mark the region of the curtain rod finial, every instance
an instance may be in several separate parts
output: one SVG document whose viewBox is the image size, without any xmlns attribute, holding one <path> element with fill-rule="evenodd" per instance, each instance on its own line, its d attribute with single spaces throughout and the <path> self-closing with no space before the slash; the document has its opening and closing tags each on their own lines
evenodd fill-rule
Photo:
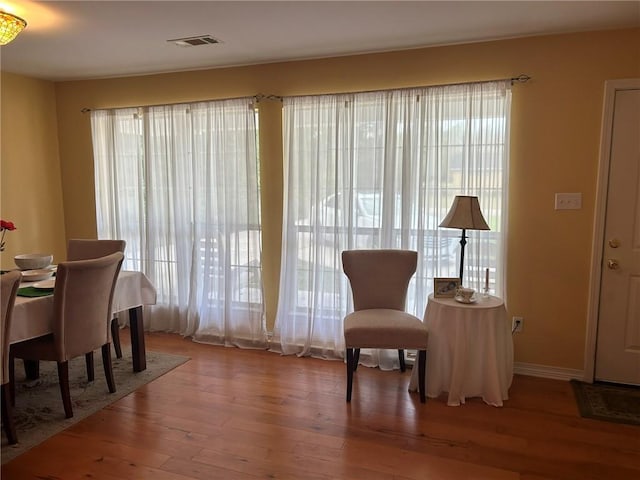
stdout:
<svg viewBox="0 0 640 480">
<path fill-rule="evenodd" d="M 517 83 L 524 83 L 530 80 L 532 78 L 528 75 L 524 74 L 521 74 L 516 77 L 511 78 L 511 82 L 512 84 Z"/>
</svg>

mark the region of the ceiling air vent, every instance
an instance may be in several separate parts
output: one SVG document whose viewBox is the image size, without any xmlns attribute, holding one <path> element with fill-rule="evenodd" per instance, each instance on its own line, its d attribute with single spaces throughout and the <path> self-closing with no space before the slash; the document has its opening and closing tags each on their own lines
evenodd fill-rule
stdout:
<svg viewBox="0 0 640 480">
<path fill-rule="evenodd" d="M 198 36 L 167 40 L 167 42 L 173 43 L 179 46 L 184 47 L 190 47 L 195 46 L 216 44 L 221 43 L 219 40 L 209 35 L 201 35 L 203 36 Z"/>
</svg>

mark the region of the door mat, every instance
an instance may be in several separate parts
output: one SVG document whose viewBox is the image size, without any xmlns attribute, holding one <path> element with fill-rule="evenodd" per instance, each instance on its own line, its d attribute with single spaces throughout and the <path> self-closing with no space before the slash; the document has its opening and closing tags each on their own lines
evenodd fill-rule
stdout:
<svg viewBox="0 0 640 480">
<path fill-rule="evenodd" d="M 623 424 L 640 425 L 640 387 L 630 386 L 601 382 L 587 383 L 571 379 L 571 384 L 573 388 L 580 413 L 582 417 Z"/>
</svg>

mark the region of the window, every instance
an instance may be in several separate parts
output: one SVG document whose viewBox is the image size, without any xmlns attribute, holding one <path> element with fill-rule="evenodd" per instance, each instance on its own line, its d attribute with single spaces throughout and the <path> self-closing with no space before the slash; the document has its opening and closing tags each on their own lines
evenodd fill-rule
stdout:
<svg viewBox="0 0 640 480">
<path fill-rule="evenodd" d="M 284 353 L 310 354 L 335 358 L 343 357 L 342 319 L 351 308 L 351 293 L 341 265 L 341 251 L 355 248 L 403 248 L 419 251 L 418 270 L 410 285 L 407 310 L 422 318 L 435 276 L 458 276 L 460 230 L 438 228 L 456 195 L 477 195 L 492 231 L 468 231 L 470 239 L 465 252 L 465 286 L 481 289 L 485 268 L 493 270 L 493 292 L 503 295 L 504 271 L 503 239 L 505 228 L 508 161 L 508 137 L 510 98 L 510 82 L 490 82 L 473 84 L 350 94 L 284 98 L 285 209 L 281 280 L 275 337 Z M 373 354 L 369 363 L 393 368 L 393 364 Z"/>
<path fill-rule="evenodd" d="M 205 342 L 246 346 L 266 345 L 261 270 L 261 232 L 258 172 L 256 115 L 252 99 L 232 100 L 152 107 L 94 111 L 92 115 L 98 232 L 100 238 L 121 238 L 127 241 L 125 268 L 142 270 L 152 280 L 158 291 L 158 303 L 151 318 L 151 329 L 179 332 Z"/>
</svg>

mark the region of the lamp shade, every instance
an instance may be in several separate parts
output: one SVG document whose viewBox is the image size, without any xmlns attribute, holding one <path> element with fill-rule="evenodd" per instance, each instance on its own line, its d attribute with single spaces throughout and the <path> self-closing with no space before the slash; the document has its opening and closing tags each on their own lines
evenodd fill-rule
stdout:
<svg viewBox="0 0 640 480">
<path fill-rule="evenodd" d="M 12 41 L 27 25 L 26 21 L 19 17 L 3 11 L 0 11 L 0 45 L 5 45 Z"/>
<path fill-rule="evenodd" d="M 440 227 L 464 229 L 479 230 L 491 230 L 486 222 L 481 211 L 477 196 L 456 196 L 450 209 L 447 215 L 440 224 Z"/>
</svg>

